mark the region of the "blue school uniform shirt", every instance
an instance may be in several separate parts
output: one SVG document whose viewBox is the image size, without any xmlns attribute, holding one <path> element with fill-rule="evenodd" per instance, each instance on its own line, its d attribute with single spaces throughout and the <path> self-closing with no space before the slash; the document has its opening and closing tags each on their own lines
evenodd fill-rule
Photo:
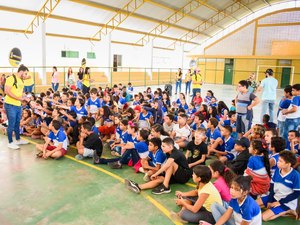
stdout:
<svg viewBox="0 0 300 225">
<path fill-rule="evenodd" d="M 161 165 L 166 161 L 166 157 L 167 158 L 165 153 L 162 153 L 164 152 L 160 149 L 158 149 L 154 155 L 153 152 L 149 152 L 149 156 L 148 156 L 156 168 L 157 165 Z"/>
<path fill-rule="evenodd" d="M 231 199 L 229 203 L 229 207 L 233 209 L 233 215 L 235 223 L 236 224 L 240 224 L 243 220 L 247 222 L 251 225 L 261 225 L 262 223 L 262 219 L 261 212 L 260 208 L 256 202 L 252 197 L 248 195 L 241 204 L 239 204 L 237 199 Z"/>
<path fill-rule="evenodd" d="M 217 102 L 212 103 L 209 104 L 212 108 L 213 106 L 216 107 L 218 106 Z"/>
<path fill-rule="evenodd" d="M 192 126 L 191 125 L 192 130 L 196 131 L 198 128 L 202 128 L 206 129 L 205 125 L 203 124 L 204 122 L 199 125 L 201 126 L 197 126 L 196 122 L 195 124 L 194 122 Z"/>
<path fill-rule="evenodd" d="M 147 114 L 145 115 L 142 113 L 140 113 L 140 115 L 139 120 L 143 120 L 146 121 L 146 119 L 150 119 L 152 117 L 152 113 L 148 111 L 147 110 Z"/>
<path fill-rule="evenodd" d="M 190 116 L 194 114 L 197 110 L 194 108 L 192 110 L 188 110 L 187 113 L 188 116 Z"/>
<path fill-rule="evenodd" d="M 127 142 L 132 142 L 135 143 L 133 144 L 138 143 L 137 136 L 137 134 L 134 138 L 131 134 L 128 134 L 128 137 Z"/>
<path fill-rule="evenodd" d="M 116 129 L 116 133 L 117 139 L 121 138 L 122 133 L 122 129 L 121 131 L 120 126 L 117 126 Z"/>
<path fill-rule="evenodd" d="M 299 144 L 295 144 L 297 145 L 294 145 L 294 150 L 298 151 L 297 152 L 297 155 L 300 155 Z M 286 148 L 287 150 L 291 150 L 291 144 L 287 139 L 287 143 Z"/>
<path fill-rule="evenodd" d="M 235 142 L 233 138 L 231 137 L 229 137 L 226 141 L 224 136 L 222 136 L 222 138 L 223 144 L 221 146 L 221 150 L 234 155 L 234 157 L 236 157 L 237 153 L 234 149 Z"/>
<path fill-rule="evenodd" d="M 232 123 L 231 122 L 230 120 L 224 120 L 223 122 L 223 126 L 231 126 L 233 129 L 236 128 L 236 122 Z M 238 138 L 238 133 L 236 132 L 232 132 L 231 134 L 231 138 L 232 136 L 234 140 L 237 140 Z"/>
<path fill-rule="evenodd" d="M 87 102 L 87 108 L 89 105 L 90 109 L 90 112 L 93 113 L 97 113 L 100 107 L 101 107 L 101 103 L 99 98 L 97 98 L 93 101 L 90 97 Z"/>
<path fill-rule="evenodd" d="M 274 174 L 276 169 L 278 168 L 277 165 L 277 164 L 279 157 L 279 153 L 276 153 L 272 155 L 271 154 L 270 159 L 274 159 L 275 161 L 275 165 L 271 168 L 270 169 L 271 173 L 271 177 L 273 177 Z"/>
<path fill-rule="evenodd" d="M 123 132 L 122 132 L 120 137 L 121 139 L 121 143 L 122 143 L 126 144 L 128 141 L 130 135 L 127 133 L 127 131 Z"/>
<path fill-rule="evenodd" d="M 293 105 L 293 107 L 296 106 L 297 110 L 296 108 L 296 112 L 287 114 L 286 117 L 288 119 L 293 119 L 300 118 L 300 96 L 294 96 L 291 102 L 291 105 L 289 107 L 290 109 Z"/>
<path fill-rule="evenodd" d="M 264 163 L 264 156 L 263 156 L 253 155 L 255 156 L 250 156 L 249 160 L 248 161 L 247 167 L 257 174 L 260 175 L 266 175 L 267 173 Z"/>
<path fill-rule="evenodd" d="M 300 173 L 293 169 L 292 168 L 290 172 L 283 176 L 280 173 L 280 172 L 279 168 L 277 168 L 271 180 L 271 184 L 274 184 L 273 191 L 274 189 L 274 198 L 278 201 L 284 201 L 284 199 L 295 191 L 300 191 Z M 296 210 L 297 206 L 297 199 L 295 199 L 289 202 L 284 202 L 284 204 L 288 207 L 293 210 Z"/>
<path fill-rule="evenodd" d="M 66 151 L 67 150 L 68 142 L 67 137 L 64 132 L 63 129 L 59 129 L 57 133 L 58 134 L 54 134 L 54 132 L 50 131 L 49 136 L 48 134 L 48 138 L 52 141 L 53 141 L 54 145 L 55 146 L 57 147 L 61 142 L 62 144 L 62 149 L 63 147 Z"/>
<path fill-rule="evenodd" d="M 138 153 L 144 153 L 148 152 L 148 146 L 145 141 L 139 141 L 141 142 L 136 142 L 134 145 L 134 146 Z"/>
<path fill-rule="evenodd" d="M 180 103 L 178 107 L 179 109 L 183 108 L 186 112 L 188 109 L 188 105 L 186 103 L 183 105 Z"/>
<path fill-rule="evenodd" d="M 92 129 L 93 133 L 96 133 L 94 134 L 100 135 L 98 128 L 95 126 L 93 126 Z"/>
<path fill-rule="evenodd" d="M 217 128 L 213 131 L 215 132 L 211 132 L 210 128 L 209 130 L 208 128 L 206 135 L 209 139 L 211 141 L 212 139 L 215 140 L 219 137 L 221 137 L 221 134 L 219 129 Z"/>
<path fill-rule="evenodd" d="M 76 119 L 78 120 L 83 116 L 87 116 L 88 113 L 87 112 L 86 108 L 82 106 L 80 109 L 78 109 L 74 106 L 71 106 L 70 109 L 70 111 L 72 111 L 76 113 L 77 117 Z"/>
<path fill-rule="evenodd" d="M 133 104 L 134 106 L 139 105 L 140 105 L 140 101 L 134 101 Z"/>
</svg>

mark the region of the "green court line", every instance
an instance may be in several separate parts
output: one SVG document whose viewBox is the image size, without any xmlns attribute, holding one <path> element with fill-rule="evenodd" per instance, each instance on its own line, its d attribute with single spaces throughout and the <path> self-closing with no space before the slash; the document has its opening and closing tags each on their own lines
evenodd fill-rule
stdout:
<svg viewBox="0 0 300 225">
<path fill-rule="evenodd" d="M 111 177 L 118 180 L 119 182 L 124 183 L 124 179 L 121 177 L 104 169 L 91 164 L 84 161 L 77 160 L 77 159 L 71 156 L 67 155 L 65 155 L 65 157 L 73 161 L 89 167 L 93 169 L 97 170 Z M 151 203 L 158 209 L 167 217 L 176 225 L 182 225 L 182 223 L 178 221 L 174 221 L 171 217 L 170 215 L 170 211 L 157 201 L 146 193 L 142 192 L 141 195 L 147 200 Z M 38 144 L 38 143 L 23 137 L 21 137 L 22 139 L 27 141 L 30 143 L 35 145 Z M 72 145 L 71 148 L 74 148 Z"/>
</svg>

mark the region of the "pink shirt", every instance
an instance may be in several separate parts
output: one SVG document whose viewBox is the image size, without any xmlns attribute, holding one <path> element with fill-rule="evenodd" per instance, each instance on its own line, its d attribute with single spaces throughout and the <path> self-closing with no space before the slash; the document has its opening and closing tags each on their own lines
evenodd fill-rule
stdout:
<svg viewBox="0 0 300 225">
<path fill-rule="evenodd" d="M 220 177 L 213 183 L 216 188 L 219 192 L 222 199 L 223 200 L 227 202 L 229 202 L 231 200 L 230 189 L 227 185 L 223 177 Z"/>
<path fill-rule="evenodd" d="M 59 81 L 58 82 L 58 77 L 59 73 L 57 72 L 55 72 L 52 77 L 52 83 L 58 83 Z"/>
</svg>

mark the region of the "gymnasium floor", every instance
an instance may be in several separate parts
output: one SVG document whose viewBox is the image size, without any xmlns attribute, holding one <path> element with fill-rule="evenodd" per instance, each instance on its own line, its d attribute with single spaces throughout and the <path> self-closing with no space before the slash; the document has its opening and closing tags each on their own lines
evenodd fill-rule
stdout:
<svg viewBox="0 0 300 225">
<path fill-rule="evenodd" d="M 70 148 L 66 157 L 59 160 L 43 160 L 35 157 L 36 150 L 34 144 L 23 145 L 20 150 L 11 150 L 7 148 L 7 136 L 0 135 L 0 172 L 0 225 L 40 225 L 49 224 L 53 225 L 64 224 L 70 224 L 74 225 L 81 224 L 91 225 L 122 224 L 157 224 L 161 225 L 168 224 L 181 224 L 170 219 L 169 211 L 179 211 L 174 201 L 175 190 L 187 191 L 192 189 L 192 181 L 186 185 L 172 185 L 170 194 L 158 195 L 152 195 L 150 190 L 138 195 L 130 192 L 124 187 L 123 178 L 129 178 L 142 183 L 142 175 L 133 173 L 132 168 L 126 166 L 121 170 L 110 170 L 107 165 L 93 166 L 91 158 L 83 161 L 77 161 L 74 157 L 76 153 L 75 148 Z M 262 224 L 266 225 L 300 224 L 300 222 L 290 218 L 281 218 L 272 222 Z M 220 99 L 223 92 L 230 90 L 234 93 L 234 88 L 230 86 L 224 86 L 216 89 L 219 93 L 215 95 Z M 110 156 L 106 150 L 103 156 Z"/>
</svg>

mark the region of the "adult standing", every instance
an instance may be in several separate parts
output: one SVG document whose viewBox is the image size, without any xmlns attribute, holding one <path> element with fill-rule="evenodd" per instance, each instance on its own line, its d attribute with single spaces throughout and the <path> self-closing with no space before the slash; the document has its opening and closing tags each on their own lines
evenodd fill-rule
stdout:
<svg viewBox="0 0 300 225">
<path fill-rule="evenodd" d="M 197 92 L 199 92 L 201 95 L 201 90 L 203 82 L 203 80 L 200 69 L 197 69 L 194 71 L 194 75 L 192 77 L 192 85 L 193 97 L 195 97 Z"/>
<path fill-rule="evenodd" d="M 185 76 L 185 85 L 186 83 L 185 94 L 188 95 L 186 94 L 190 95 L 191 86 L 192 78 L 191 69 L 188 69 L 188 70 Z"/>
<path fill-rule="evenodd" d="M 59 86 L 59 82 L 58 78 L 59 74 L 57 70 L 57 67 L 55 66 L 53 66 L 52 81 L 51 80 L 52 84 L 52 88 L 54 91 L 55 92 L 57 91 Z"/>
<path fill-rule="evenodd" d="M 274 122 L 274 107 L 276 99 L 276 90 L 278 85 L 278 81 L 273 76 L 273 70 L 271 69 L 267 69 L 265 72 L 266 78 L 262 80 L 258 90 L 259 91 L 263 90 L 261 100 L 262 98 L 262 103 L 261 119 L 262 121 L 263 115 L 265 115 L 267 112 L 268 109 L 270 117 L 270 122 Z"/>
<path fill-rule="evenodd" d="M 82 80 L 82 90 L 83 94 L 85 94 L 89 92 L 90 88 L 90 82 L 92 81 L 90 75 L 90 67 L 86 67 L 85 69 L 85 73 Z"/>
<path fill-rule="evenodd" d="M 4 108 L 5 108 L 8 120 L 8 125 L 7 132 L 9 144 L 8 143 L 8 148 L 15 149 L 20 149 L 19 145 L 28 144 L 28 142 L 20 139 L 20 122 L 22 114 L 22 109 L 21 104 L 23 92 L 24 84 L 23 80 L 28 79 L 27 75 L 28 69 L 25 65 L 21 65 L 18 69 L 17 75 L 13 75 L 8 77 L 5 84 L 5 92 L 6 94 L 4 102 L 5 102 Z M 16 142 L 13 142 L 12 135 L 14 131 L 15 134 Z"/>
<path fill-rule="evenodd" d="M 176 74 L 176 90 L 175 94 L 176 94 L 178 93 L 178 89 L 179 89 L 179 94 L 181 91 L 182 77 L 182 70 L 183 69 L 179 68 L 177 73 Z"/>
<path fill-rule="evenodd" d="M 82 82 L 84 74 L 84 68 L 82 67 L 80 67 L 78 73 L 77 74 L 78 78 L 77 83 L 77 88 L 81 90 L 82 90 Z"/>
<path fill-rule="evenodd" d="M 70 89 L 75 90 L 76 88 L 75 83 L 75 79 L 71 66 L 70 68 L 69 66 L 68 71 L 66 75 L 66 81 L 67 85 Z"/>
</svg>

